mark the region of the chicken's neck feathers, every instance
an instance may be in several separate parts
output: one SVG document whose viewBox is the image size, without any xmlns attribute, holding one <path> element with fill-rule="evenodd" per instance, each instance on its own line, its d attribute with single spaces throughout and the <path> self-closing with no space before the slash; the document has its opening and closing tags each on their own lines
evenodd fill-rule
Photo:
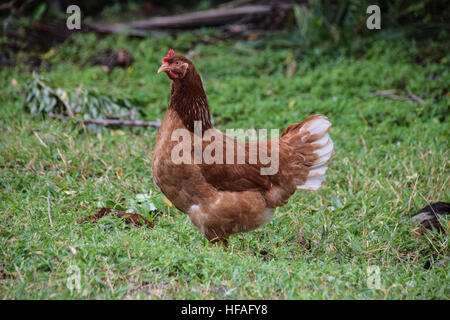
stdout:
<svg viewBox="0 0 450 320">
<path fill-rule="evenodd" d="M 172 81 L 171 90 L 171 95 L 169 103 L 169 109 L 171 108 L 176 111 L 186 128 L 193 132 L 194 130 L 194 121 L 201 121 L 202 125 L 202 133 L 208 129 L 212 128 L 210 111 L 205 91 L 204 91 L 200 77 L 194 68 L 187 74 L 185 78 L 179 81 Z"/>
</svg>

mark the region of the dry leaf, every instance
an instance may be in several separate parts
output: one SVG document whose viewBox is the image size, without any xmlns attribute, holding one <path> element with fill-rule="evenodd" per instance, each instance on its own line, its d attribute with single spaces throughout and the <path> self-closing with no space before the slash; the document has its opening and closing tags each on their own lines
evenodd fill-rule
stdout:
<svg viewBox="0 0 450 320">
<path fill-rule="evenodd" d="M 290 101 L 288 105 L 289 108 L 293 108 L 296 103 L 296 101 L 297 100 L 294 99 L 290 100 Z"/>
<path fill-rule="evenodd" d="M 86 218 L 81 219 L 76 222 L 79 224 L 88 220 L 93 222 L 97 221 L 103 217 L 113 214 L 120 218 L 124 219 L 125 223 L 129 224 L 133 224 L 137 226 L 143 226 L 145 223 L 149 229 L 154 227 L 153 223 L 142 216 L 138 214 L 125 212 L 107 207 L 102 207 L 97 213 Z"/>
</svg>

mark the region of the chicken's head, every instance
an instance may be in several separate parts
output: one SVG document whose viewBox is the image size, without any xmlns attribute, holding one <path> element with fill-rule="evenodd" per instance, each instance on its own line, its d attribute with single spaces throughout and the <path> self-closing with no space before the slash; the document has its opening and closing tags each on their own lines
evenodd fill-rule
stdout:
<svg viewBox="0 0 450 320">
<path fill-rule="evenodd" d="M 173 80 L 183 79 L 186 75 L 189 69 L 191 62 L 186 58 L 180 55 L 175 55 L 174 49 L 170 49 L 166 57 L 162 58 L 162 64 L 158 70 L 158 73 L 165 72 L 170 79 Z"/>
</svg>

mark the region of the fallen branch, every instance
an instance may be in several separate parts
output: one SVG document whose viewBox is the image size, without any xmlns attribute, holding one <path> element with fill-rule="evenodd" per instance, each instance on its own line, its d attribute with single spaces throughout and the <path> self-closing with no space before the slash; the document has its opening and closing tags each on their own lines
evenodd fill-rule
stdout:
<svg viewBox="0 0 450 320">
<path fill-rule="evenodd" d="M 139 120 L 132 120 L 110 119 L 86 119 L 74 118 L 66 116 L 59 115 L 51 113 L 47 113 L 48 117 L 63 120 L 69 120 L 74 119 L 80 123 L 89 124 L 94 124 L 106 126 L 117 126 L 121 125 L 126 126 L 135 126 L 152 127 L 159 128 L 161 124 L 160 122 L 151 122 Z"/>
<path fill-rule="evenodd" d="M 263 15 L 267 15 L 273 12 L 273 6 L 267 5 L 249 5 L 247 6 L 233 7 L 229 8 L 225 7 L 203 11 L 165 17 L 157 17 L 149 19 L 122 23 L 106 24 L 91 24 L 90 27 L 98 32 L 105 33 L 119 33 L 126 29 L 130 29 L 135 31 L 140 30 L 165 29 L 188 28 L 202 26 L 216 26 L 232 22 L 246 16 L 258 14 Z M 277 7 L 284 10 L 288 10 L 292 7 L 287 4 L 279 4 Z"/>
<path fill-rule="evenodd" d="M 259 0 L 236 0 L 228 2 L 227 2 L 218 6 L 218 8 L 232 8 L 247 5 L 252 4 Z"/>
<path fill-rule="evenodd" d="M 43 196 L 41 194 L 40 198 L 43 198 L 47 200 L 48 210 L 48 216 L 51 228 L 53 228 L 53 226 L 51 210 L 50 198 L 49 197 Z"/>
<path fill-rule="evenodd" d="M 119 119 L 123 118 L 130 117 L 131 120 L 135 120 L 136 118 L 136 108 L 132 108 L 130 112 L 127 113 L 122 115 L 118 114 L 112 114 L 108 113 L 108 111 L 104 109 L 103 110 L 104 113 L 108 119 Z"/>
</svg>

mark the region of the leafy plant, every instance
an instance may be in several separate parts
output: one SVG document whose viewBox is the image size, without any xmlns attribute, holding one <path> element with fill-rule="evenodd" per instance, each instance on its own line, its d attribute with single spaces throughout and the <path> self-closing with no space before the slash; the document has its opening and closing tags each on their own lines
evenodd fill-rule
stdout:
<svg viewBox="0 0 450 320">
<path fill-rule="evenodd" d="M 73 90 L 69 91 L 59 88 L 53 89 L 45 84 L 41 78 L 34 72 L 31 78 L 26 84 L 25 89 L 24 108 L 32 114 L 57 115 L 63 116 L 66 115 L 80 115 L 82 119 L 124 119 L 134 120 L 137 108 L 133 107 L 127 99 L 112 96 L 102 95 L 95 87 L 88 89 L 80 85 Z M 92 131 L 96 132 L 103 127 L 93 124 L 89 124 L 88 128 Z"/>
</svg>

